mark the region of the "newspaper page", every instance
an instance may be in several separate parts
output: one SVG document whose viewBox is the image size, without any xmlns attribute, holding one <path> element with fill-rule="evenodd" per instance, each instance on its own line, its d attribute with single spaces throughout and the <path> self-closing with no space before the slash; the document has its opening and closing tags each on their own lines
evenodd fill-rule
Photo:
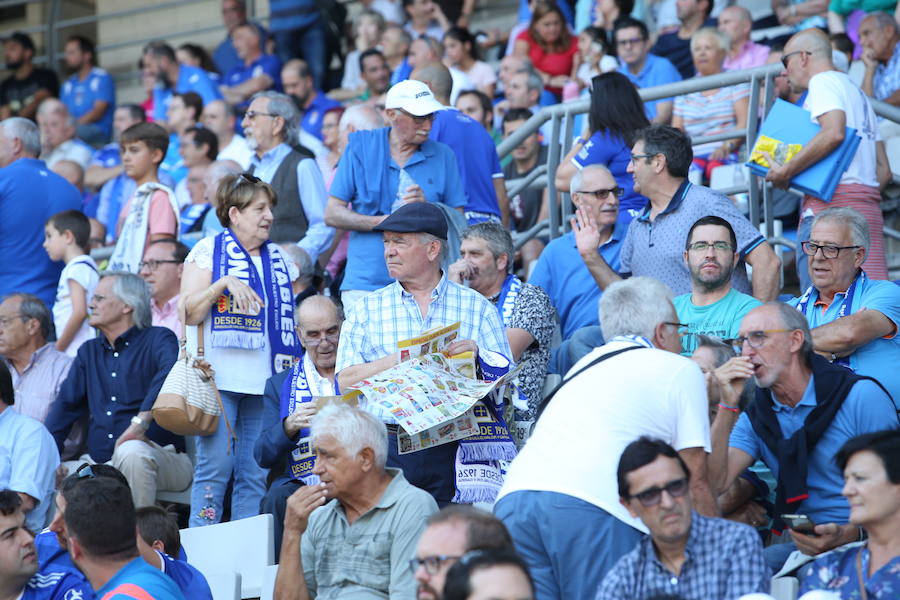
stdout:
<svg viewBox="0 0 900 600">
<path fill-rule="evenodd" d="M 459 333 L 460 321 L 450 325 L 433 329 L 413 338 L 398 342 L 398 349 L 400 352 L 400 363 L 404 362 L 410 359 L 430 354 L 441 353 L 447 346 L 458 338 Z"/>
</svg>

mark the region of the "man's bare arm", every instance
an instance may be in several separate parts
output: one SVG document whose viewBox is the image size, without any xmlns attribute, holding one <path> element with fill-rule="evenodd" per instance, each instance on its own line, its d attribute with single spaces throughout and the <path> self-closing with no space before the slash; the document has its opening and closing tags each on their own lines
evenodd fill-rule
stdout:
<svg viewBox="0 0 900 600">
<path fill-rule="evenodd" d="M 109 106 L 108 102 L 101 100 L 96 100 L 90 110 L 77 119 L 77 123 L 82 124 L 87 124 L 94 123 L 100 120 Z"/>
<path fill-rule="evenodd" d="M 893 322 L 877 309 L 859 311 L 812 329 L 813 347 L 818 352 L 832 353 L 842 356 L 851 354 L 860 347 L 874 340 L 896 333 L 896 328 Z"/>
<path fill-rule="evenodd" d="M 354 231 L 370 231 L 385 219 L 387 215 L 362 215 L 353 211 L 348 207 L 348 203 L 330 195 L 326 206 L 324 218 L 326 225 L 337 228 Z"/>
<path fill-rule="evenodd" d="M 399 353 L 392 353 L 392 354 L 371 362 L 349 366 L 340 371 L 337 376 L 340 389 L 345 389 L 358 382 L 399 364 Z"/>
<path fill-rule="evenodd" d="M 767 241 L 759 244 L 745 257 L 745 261 L 753 267 L 752 278 L 752 292 L 754 297 L 763 302 L 775 300 L 778 296 L 780 289 L 780 270 L 781 262 Z"/>
<path fill-rule="evenodd" d="M 247 99 L 254 94 L 268 89 L 273 86 L 273 80 L 268 74 L 262 74 L 234 86 L 221 86 L 220 91 L 227 102 L 234 104 L 239 103 Z"/>
<path fill-rule="evenodd" d="M 679 454 L 690 470 L 690 488 L 691 496 L 694 506 L 699 513 L 711 517 L 719 517 L 720 513 L 709 483 L 707 467 L 707 454 L 702 447 L 680 449 Z"/>
<path fill-rule="evenodd" d="M 307 527 L 310 514 L 325 503 L 324 483 L 319 485 L 301 487 L 288 498 L 285 511 L 283 539 L 274 589 L 274 600 L 310 600 L 310 595 L 304 575 L 301 553 L 301 541 Z"/>
</svg>

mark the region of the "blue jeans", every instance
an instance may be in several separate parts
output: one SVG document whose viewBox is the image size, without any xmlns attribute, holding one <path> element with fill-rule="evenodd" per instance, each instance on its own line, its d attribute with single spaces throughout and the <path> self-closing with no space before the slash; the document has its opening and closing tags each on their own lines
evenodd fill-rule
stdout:
<svg viewBox="0 0 900 600">
<path fill-rule="evenodd" d="M 785 543 L 777 543 L 764 548 L 764 556 L 766 563 L 771 570 L 773 576 L 781 570 L 790 555 L 798 549 L 794 542 L 790 541 Z M 785 531 L 782 535 L 789 536 L 790 534 Z"/>
<path fill-rule="evenodd" d="M 326 36 L 322 25 L 319 20 L 305 28 L 283 31 L 273 32 L 272 36 L 276 45 L 276 53 L 283 64 L 293 58 L 303 58 L 308 64 L 316 89 L 321 89 L 325 81 L 327 53 Z"/>
<path fill-rule="evenodd" d="M 808 216 L 801 219 L 798 229 L 797 236 L 797 246 L 795 254 L 796 269 L 800 284 L 800 290 L 801 296 L 811 284 L 811 279 L 808 272 L 808 257 L 803 250 L 801 246 L 802 242 L 808 240 L 811 233 L 811 227 L 814 216 Z"/>
<path fill-rule="evenodd" d="M 631 551 L 644 535 L 595 505 L 565 494 L 543 491 L 518 491 L 502 498 L 494 507 L 494 513 L 507 527 L 518 551 L 527 564 L 534 581 L 537 600 L 594 599 L 604 577 L 620 557 Z"/>
<path fill-rule="evenodd" d="M 209 436 L 197 436 L 196 461 L 191 498 L 191 513 L 189 523 L 191 527 L 207 525 L 220 522 L 222 514 L 225 491 L 230 478 L 234 474 L 231 514 L 231 519 L 235 520 L 259 515 L 261 501 L 265 493 L 266 471 L 259 466 L 253 455 L 253 448 L 262 430 L 263 396 L 220 391 L 225 413 L 237 439 L 233 440 L 225 423 L 221 421 L 216 432 Z"/>
</svg>

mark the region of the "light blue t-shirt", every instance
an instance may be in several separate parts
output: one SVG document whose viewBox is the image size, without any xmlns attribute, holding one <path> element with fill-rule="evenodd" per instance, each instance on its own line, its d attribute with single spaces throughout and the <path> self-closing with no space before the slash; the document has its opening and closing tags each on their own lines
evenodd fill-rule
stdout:
<svg viewBox="0 0 900 600">
<path fill-rule="evenodd" d="M 689 355 L 697 348 L 697 335 L 702 334 L 716 337 L 723 340 L 730 339 L 737 337 L 741 321 L 748 312 L 762 303 L 758 300 L 732 288 L 724 297 L 710 305 L 700 306 L 693 304 L 691 300 L 691 293 L 684 294 L 674 298 L 673 303 L 680 323 L 688 324 L 688 334 L 682 338 L 682 354 Z"/>
<path fill-rule="evenodd" d="M 602 293 L 578 252 L 573 231 L 550 242 L 543 251 L 528 281 L 542 288 L 548 295 L 559 316 L 562 338 L 567 339 L 579 328 L 599 324 L 598 302 Z M 628 226 L 617 223 L 611 237 L 598 249 L 598 253 L 602 256 L 613 271 L 618 272 L 621 267 L 619 257 L 621 245 Z"/>
<path fill-rule="evenodd" d="M 83 81 L 75 74 L 65 81 L 61 89 L 60 98 L 71 114 L 76 120 L 93 109 L 95 101 L 107 102 L 107 106 L 100 120 L 94 122 L 102 130 L 107 137 L 111 135 L 113 115 L 116 106 L 115 86 L 111 76 L 103 69 L 94 67 Z"/>
<path fill-rule="evenodd" d="M 646 88 L 681 81 L 682 77 L 673 64 L 667 59 L 651 53 L 647 55 L 643 69 L 635 76 L 626 65 L 621 62 L 618 71 L 626 75 L 637 88 Z M 663 98 L 656 100 L 644 102 L 647 118 L 651 120 L 656 116 L 656 105 L 660 102 L 671 101 L 673 98 Z"/>
<path fill-rule="evenodd" d="M 180 137 L 175 133 L 171 133 L 169 137 L 169 144 L 165 155 L 159 166 L 159 170 L 169 175 L 176 184 L 186 177 L 189 170 L 179 152 L 180 146 Z"/>
<path fill-rule="evenodd" d="M 849 516 L 849 505 L 841 493 L 844 484 L 843 475 L 833 459 L 838 451 L 849 439 L 865 433 L 898 427 L 897 413 L 892 403 L 881 388 L 873 381 L 861 380 L 852 387 L 829 427 L 825 430 L 808 457 L 808 488 L 809 498 L 801 502 L 798 513 L 808 515 L 816 524 L 831 523 L 846 524 Z M 731 434 L 729 446 L 742 450 L 755 459 L 761 459 L 769 468 L 777 480 L 779 467 L 776 457 L 756 434 L 747 414 L 742 413 Z M 812 375 L 803 396 L 799 403 L 793 408 L 775 401 L 774 412 L 786 440 L 803 426 L 805 420 L 817 405 Z"/>
<path fill-rule="evenodd" d="M 853 314 L 865 309 L 876 310 L 886 317 L 893 323 L 895 330 L 891 336 L 874 340 L 858 348 L 849 358 L 851 368 L 860 375 L 865 375 L 875 378 L 889 391 L 896 406 L 900 410 L 900 340 L 896 331 L 900 325 L 900 286 L 888 281 L 874 280 L 868 278 L 859 281 L 847 314 Z M 836 294 L 831 304 L 823 312 L 822 305 L 816 306 L 818 292 L 814 289 L 808 301 L 805 315 L 811 329 L 832 322 L 837 318 L 846 297 L 844 292 Z M 796 308 L 800 298 L 794 298 L 787 303 Z"/>
<path fill-rule="evenodd" d="M 350 133 L 348 145 L 340 161 L 329 194 L 351 204 L 354 212 L 365 215 L 388 215 L 398 190 L 400 168 L 390 155 L 388 138 L 390 127 Z M 460 178 L 457 162 L 452 150 L 444 144 L 427 139 L 403 167 L 413 181 L 421 187 L 427 201 L 445 204 L 454 208 L 463 208 L 466 202 Z M 347 260 L 342 290 L 376 290 L 391 282 L 384 259 L 383 238 L 381 233 L 350 231 Z"/>
<path fill-rule="evenodd" d="M 26 524 L 33 531 L 39 530 L 44 526 L 50 505 L 53 501 L 55 478 L 55 471 L 59 464 L 59 454 L 54 440 L 42 423 L 30 417 L 20 414 L 10 407 L 6 407 L 0 414 L 0 489 L 7 489 L 29 495 L 37 501 L 35 508 L 26 514 Z"/>
<path fill-rule="evenodd" d="M 204 105 L 214 100 L 222 99 L 221 93 L 206 71 L 198 67 L 180 64 L 178 80 L 173 88 L 155 87 L 153 91 L 153 118 L 157 121 L 167 121 L 166 116 L 168 105 L 174 92 L 181 93 L 194 92 L 201 96 Z"/>
</svg>

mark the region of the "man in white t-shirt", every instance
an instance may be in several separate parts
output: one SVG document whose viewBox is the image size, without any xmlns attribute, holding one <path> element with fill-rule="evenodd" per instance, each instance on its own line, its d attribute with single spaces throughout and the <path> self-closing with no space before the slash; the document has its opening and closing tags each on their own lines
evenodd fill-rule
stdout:
<svg viewBox="0 0 900 600">
<path fill-rule="evenodd" d="M 547 402 L 529 440 L 511 464 L 494 512 L 505 523 L 535 582 L 537 596 L 543 599 L 592 598 L 607 571 L 638 542 L 647 528 L 619 502 L 616 473 L 618 458 L 628 444 L 644 434 L 661 439 L 675 448 L 692 472 L 691 493 L 697 511 L 708 516 L 718 516 L 706 475 L 710 438 L 707 397 L 703 375 L 695 364 L 681 355 L 681 331 L 667 286 L 649 277 L 634 277 L 608 286 L 600 300 L 600 319 L 606 344 L 587 355 L 572 368 L 563 386 Z"/>
<path fill-rule="evenodd" d="M 236 116 L 233 107 L 222 100 L 215 100 L 205 105 L 201 117 L 201 121 L 204 127 L 215 133 L 218 139 L 218 145 L 219 151 L 216 160 L 232 160 L 236 162 L 245 170 L 249 167 L 253 152 L 244 137 L 235 133 L 235 126 Z"/>
<path fill-rule="evenodd" d="M 879 133 L 875 114 L 867 97 L 846 75 L 834 68 L 829 37 L 819 29 L 808 29 L 794 35 L 785 46 L 782 58 L 787 78 L 793 88 L 809 90 L 803 105 L 821 129 L 789 163 L 772 166 L 766 178 L 777 187 L 786 189 L 794 176 L 826 157 L 844 141 L 847 127 L 855 129 L 861 140 L 855 156 L 843 174 L 832 198 L 827 202 L 809 195 L 804 196 L 801 211 L 801 224 L 797 239 L 807 239 L 813 216 L 828 207 L 845 206 L 853 208 L 865 216 L 872 236 L 869 252 L 863 267 L 869 277 L 875 279 L 888 279 L 884 248 L 880 187 L 887 183 L 891 176 L 887 158 Z M 809 286 L 805 253 L 798 252 L 798 268 L 802 289 Z"/>
</svg>

